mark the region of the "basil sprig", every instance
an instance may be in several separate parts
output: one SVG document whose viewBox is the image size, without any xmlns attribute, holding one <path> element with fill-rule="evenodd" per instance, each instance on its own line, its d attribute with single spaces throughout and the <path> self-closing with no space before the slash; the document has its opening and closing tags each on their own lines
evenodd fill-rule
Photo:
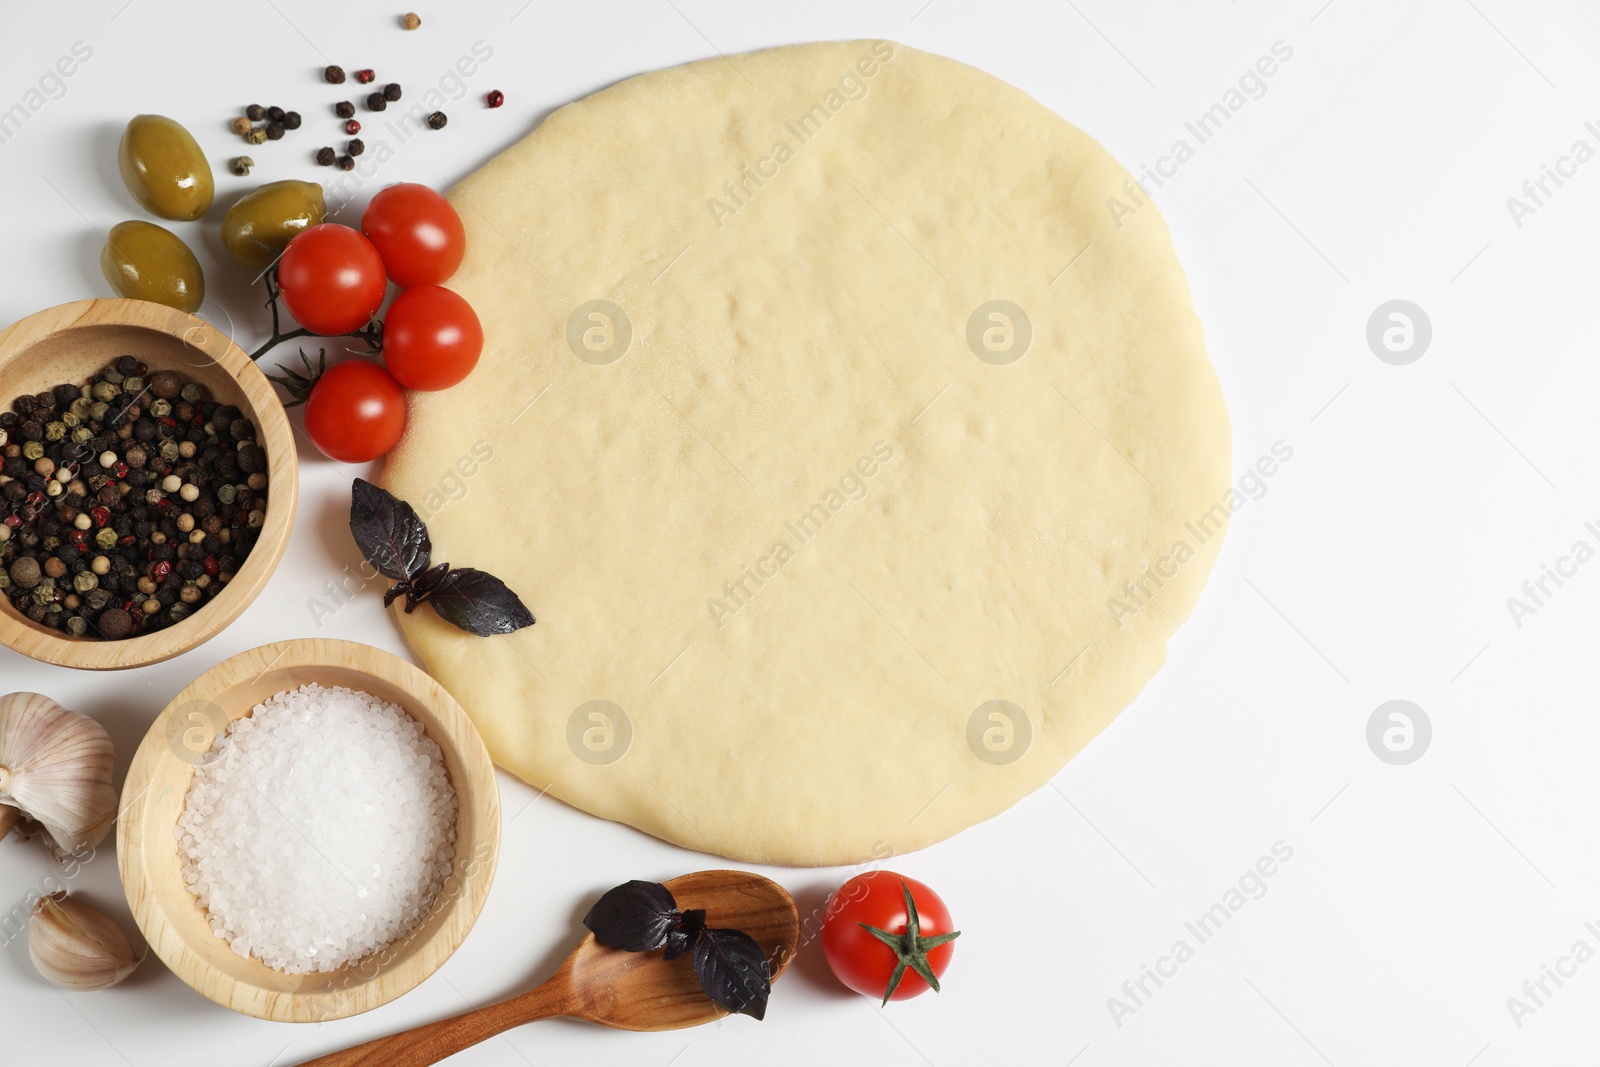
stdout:
<svg viewBox="0 0 1600 1067">
<path fill-rule="evenodd" d="M 706 927 L 704 909 L 680 911 L 670 891 L 660 884 L 635 879 L 607 891 L 582 920 L 601 944 L 631 952 L 645 952 L 664 948 L 663 958 L 669 961 L 692 951 L 692 965 L 703 990 L 712 1001 L 729 1011 L 763 1019 L 770 994 L 770 973 L 767 955 L 752 937 L 739 930 Z"/>
<path fill-rule="evenodd" d="M 384 594 L 385 607 L 404 595 L 408 614 L 424 603 L 430 604 L 438 616 L 465 631 L 481 637 L 508 634 L 535 623 L 534 616 L 511 589 L 498 577 L 472 568 L 453 568 L 447 563 L 431 564 L 432 544 L 426 526 L 408 503 L 361 478 L 353 484 L 350 528 L 357 545 L 378 573 L 395 581 Z"/>
</svg>

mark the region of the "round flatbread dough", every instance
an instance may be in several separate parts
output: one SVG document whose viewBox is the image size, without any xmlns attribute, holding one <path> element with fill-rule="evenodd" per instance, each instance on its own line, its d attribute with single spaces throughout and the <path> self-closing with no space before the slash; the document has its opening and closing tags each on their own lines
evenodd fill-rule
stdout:
<svg viewBox="0 0 1600 1067">
<path fill-rule="evenodd" d="M 894 43 L 813 44 L 709 60 L 633 78 L 564 108 L 461 185 L 452 198 L 468 229 L 467 260 L 451 282 L 478 310 L 487 337 L 482 363 L 462 386 L 411 396 L 410 428 L 385 477 L 428 520 L 437 559 L 493 571 L 520 593 L 540 621 L 510 637 L 472 638 L 424 610 L 400 619 L 414 651 L 473 715 L 499 765 L 573 805 L 688 847 L 744 861 L 793 865 L 845 864 L 915 850 L 995 815 L 1046 782 L 1140 692 L 1203 588 L 1229 512 L 1229 422 L 1183 275 L 1156 209 L 1098 143 L 1017 90 L 971 67 Z"/>
</svg>

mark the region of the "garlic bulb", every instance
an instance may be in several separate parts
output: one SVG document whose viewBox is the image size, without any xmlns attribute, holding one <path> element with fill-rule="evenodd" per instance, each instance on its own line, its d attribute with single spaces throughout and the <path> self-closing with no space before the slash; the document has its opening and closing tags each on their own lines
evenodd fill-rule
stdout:
<svg viewBox="0 0 1600 1067">
<path fill-rule="evenodd" d="M 135 955 L 127 936 L 113 920 L 98 911 L 71 898 L 65 891 L 41 897 L 33 906 L 28 939 L 30 956 L 38 972 L 54 985 L 65 990 L 84 991 L 106 988 L 120 982 L 131 974 L 143 960 L 144 954 Z"/>
<path fill-rule="evenodd" d="M 99 844 L 108 833 L 116 815 L 117 798 L 112 783 L 114 752 L 110 737 L 102 726 L 91 718 L 66 709 L 44 696 L 30 693 L 14 693 L 0 698 L 0 826 L 15 818 L 6 809 L 19 809 L 22 815 L 40 825 L 50 849 L 57 859 L 82 852 Z"/>
</svg>

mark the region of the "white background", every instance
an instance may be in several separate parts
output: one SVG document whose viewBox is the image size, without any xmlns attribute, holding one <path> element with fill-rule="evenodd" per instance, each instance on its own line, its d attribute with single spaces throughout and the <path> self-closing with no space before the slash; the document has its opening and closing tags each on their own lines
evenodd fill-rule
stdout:
<svg viewBox="0 0 1600 1067">
<path fill-rule="evenodd" d="M 833 984 L 814 944 L 777 988 L 769 1018 L 670 1034 L 631 1036 L 558 1020 L 525 1028 L 451 1061 L 466 1064 L 926 1063 L 1568 1065 L 1593 1061 L 1600 1024 L 1600 961 L 1584 966 L 1518 1027 L 1505 1001 L 1572 946 L 1600 916 L 1595 621 L 1600 562 L 1585 567 L 1518 628 L 1505 603 L 1597 520 L 1594 240 L 1600 220 L 1600 160 L 1586 165 L 1518 228 L 1505 202 L 1592 131 L 1600 12 L 1579 0 L 1324 0 L 1153 3 L 811 0 L 781 5 L 718 0 L 519 1 L 421 6 L 422 32 L 395 28 L 403 4 L 125 2 L 0 4 L 0 108 L 10 107 L 78 40 L 94 55 L 0 150 L 0 321 L 107 290 L 96 266 L 101 231 L 138 213 L 116 178 L 115 140 L 131 113 L 163 112 L 195 130 L 219 171 L 219 209 L 245 184 L 221 169 L 241 147 L 225 125 L 249 101 L 300 108 L 319 129 L 330 93 L 313 75 L 327 61 L 426 86 L 479 39 L 495 50 L 444 132 L 404 144 L 376 182 L 458 180 L 560 105 L 631 74 L 707 56 L 812 39 L 880 36 L 956 57 L 1016 84 L 1097 137 L 1130 167 L 1151 163 L 1280 39 L 1294 55 L 1157 196 L 1192 282 L 1233 418 L 1238 472 L 1281 439 L 1295 454 L 1237 517 L 1208 590 L 1144 695 L 1051 784 L 996 820 L 894 864 L 942 891 L 964 931 L 943 993 L 880 1009 Z M 420 989 L 369 1015 L 322 1026 L 273 1025 L 235 1015 L 192 992 L 154 960 L 117 990 L 65 997 L 34 975 L 22 938 L 0 947 L 0 1003 L 8 1020 L 0 1061 L 147 1065 L 286 1064 L 519 992 L 555 968 L 595 893 L 628 877 L 666 877 L 716 862 L 581 814 L 502 775 L 507 822 L 499 877 L 482 920 L 461 951 Z M 182 686 L 222 659 L 260 643 L 320 632 L 306 604 L 351 559 L 344 522 L 351 470 L 303 453 L 303 504 L 289 553 L 271 586 L 227 633 L 176 661 L 114 677 L 73 673 L 0 651 L 0 690 L 37 689 L 102 719 L 119 743 L 119 777 L 150 720 Z M 1153 998 L 1117 1026 L 1106 1004 L 1279 840 L 1294 856 Z M 250 348 L 263 337 L 262 312 L 217 248 L 215 220 L 176 227 L 203 254 L 215 294 L 206 309 Z M 1409 767 L 1381 763 L 1365 741 L 1369 714 L 1393 697 L 1416 701 L 1433 721 L 1432 747 Z M 1368 315 L 1395 297 L 1415 301 L 1432 320 L 1432 347 L 1409 367 L 1380 363 L 1364 340 Z M 52 869 L 37 844 L 0 843 L 0 914 L 25 900 Z M 307 163 L 321 132 L 254 149 L 257 180 L 332 175 Z M 403 651 L 375 596 L 337 616 L 339 635 Z M 126 920 L 110 842 L 72 889 Z M 830 870 L 769 870 L 810 909 L 843 877 Z M 505 110 L 483 110 L 481 92 L 504 90 Z"/>
</svg>

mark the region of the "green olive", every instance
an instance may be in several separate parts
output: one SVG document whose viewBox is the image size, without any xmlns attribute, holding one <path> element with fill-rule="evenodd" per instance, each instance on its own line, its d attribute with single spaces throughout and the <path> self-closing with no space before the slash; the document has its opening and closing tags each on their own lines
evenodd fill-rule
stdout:
<svg viewBox="0 0 1600 1067">
<path fill-rule="evenodd" d="M 161 226 L 143 221 L 135 220 L 121 223 L 112 228 L 100 258 L 102 273 L 119 296 L 164 304 L 191 313 L 198 310 L 204 299 L 205 287 L 202 269 L 194 254 L 180 238 Z"/>
<path fill-rule="evenodd" d="M 144 209 L 162 218 L 190 222 L 200 217 L 209 209 L 214 197 L 214 182 L 209 163 L 191 134 L 174 120 L 155 115 L 138 115 L 130 121 L 120 142 L 118 157 L 120 173 L 130 193 Z"/>
<path fill-rule="evenodd" d="M 294 237 L 305 229 L 323 222 L 327 212 L 322 188 L 318 183 L 296 180 L 283 180 L 263 185 L 239 199 L 227 212 L 222 223 L 222 242 L 235 260 L 250 270 L 261 271 L 270 266 Z"/>
</svg>

